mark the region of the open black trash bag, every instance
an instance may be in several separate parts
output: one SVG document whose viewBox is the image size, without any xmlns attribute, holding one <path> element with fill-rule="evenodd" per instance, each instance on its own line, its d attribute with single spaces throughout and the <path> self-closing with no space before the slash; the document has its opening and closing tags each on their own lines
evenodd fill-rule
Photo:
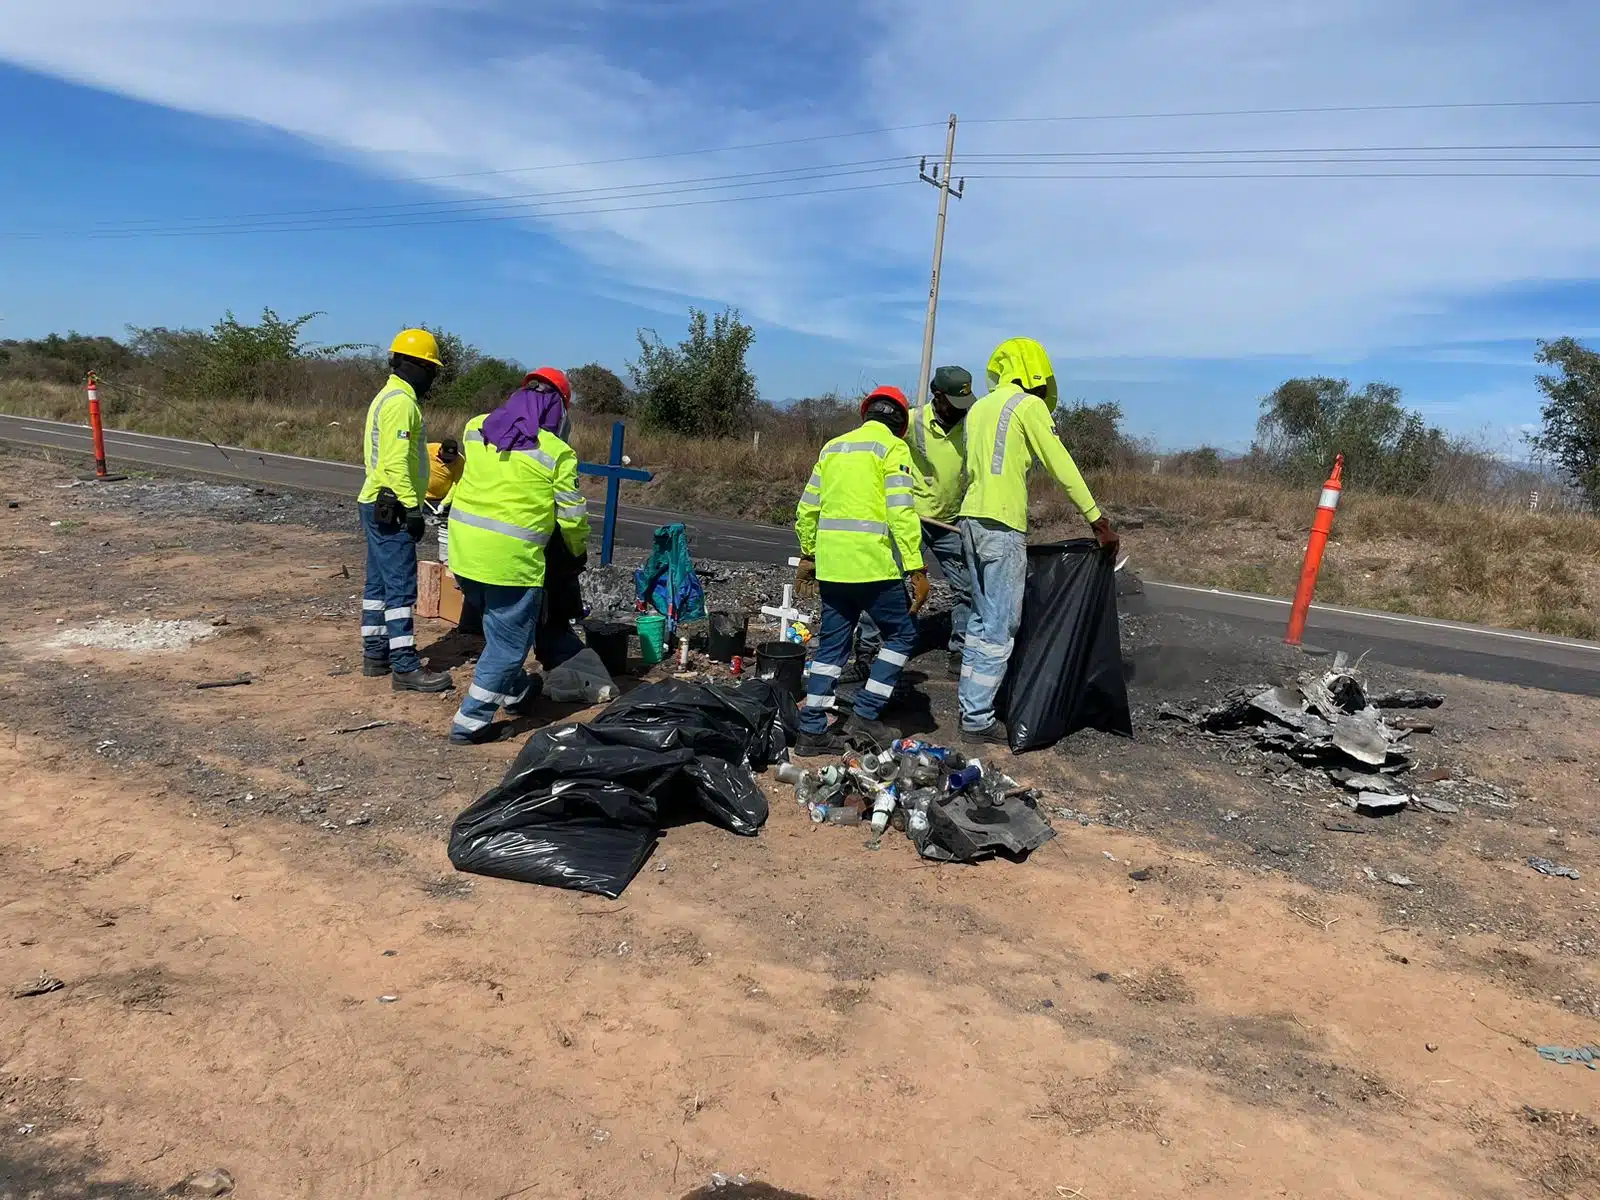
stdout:
<svg viewBox="0 0 1600 1200">
<path fill-rule="evenodd" d="M 755 783 L 750 766 L 763 766 L 785 753 L 784 698 L 770 685 L 755 681 L 727 688 L 667 680 L 640 688 L 613 703 L 588 725 L 565 725 L 534 732 L 499 783 L 453 822 L 447 853 L 457 870 L 618 897 L 646 861 L 664 826 L 698 816 L 743 836 L 755 836 L 769 814 L 766 799 Z"/>
<path fill-rule="evenodd" d="M 1076 539 L 1063 542 L 1029 546 L 1022 618 L 999 703 L 1009 726 L 1009 744 L 1013 752 L 1046 748 L 1079 729 L 1092 728 L 1131 737 L 1132 726 L 1122 666 L 1113 555 L 1102 551 L 1093 539 Z"/>
</svg>

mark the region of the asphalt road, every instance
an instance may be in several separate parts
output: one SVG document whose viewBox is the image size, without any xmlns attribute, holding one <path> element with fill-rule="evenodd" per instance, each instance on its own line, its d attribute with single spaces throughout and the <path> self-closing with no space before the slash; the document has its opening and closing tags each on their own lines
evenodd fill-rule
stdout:
<svg viewBox="0 0 1600 1200">
<path fill-rule="evenodd" d="M 1305 641 L 1328 650 L 1344 650 L 1395 666 L 1584 695 L 1600 696 L 1600 644 L 1450 622 L 1318 605 L 1312 608 Z M 357 466 L 129 432 L 107 431 L 106 446 L 111 467 L 138 466 L 248 482 L 259 486 L 353 496 L 363 475 Z M 791 530 L 752 523 L 669 512 L 649 507 L 621 505 L 616 534 L 621 545 L 648 546 L 656 526 L 680 520 L 688 527 L 694 554 L 711 559 L 782 564 L 798 550 Z M 1221 622 L 1248 636 L 1280 637 L 1287 619 L 1288 601 L 1145 580 L 1143 603 L 1153 610 L 1179 612 Z M 43 446 L 87 456 L 91 448 L 87 427 L 0 414 L 0 441 L 23 446 Z"/>
</svg>

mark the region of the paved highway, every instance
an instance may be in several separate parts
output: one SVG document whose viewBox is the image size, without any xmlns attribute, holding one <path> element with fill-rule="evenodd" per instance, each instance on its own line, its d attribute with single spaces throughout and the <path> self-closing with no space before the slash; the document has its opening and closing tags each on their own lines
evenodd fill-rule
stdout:
<svg viewBox="0 0 1600 1200">
<path fill-rule="evenodd" d="M 1345 649 L 1391 665 L 1600 697 L 1600 644 L 1428 619 L 1318 605 L 1312 608 L 1306 639 L 1328 649 Z M 359 466 L 122 431 L 106 431 L 107 454 L 113 468 L 135 465 L 279 488 L 353 496 L 362 478 Z M 791 530 L 752 523 L 674 513 L 649 507 L 624 505 L 619 510 L 617 536 L 624 545 L 647 546 L 656 526 L 681 519 L 688 526 L 695 554 L 712 559 L 782 564 L 797 550 Z M 1174 611 L 1219 620 L 1251 636 L 1280 637 L 1287 619 L 1288 601 L 1145 580 L 1144 604 L 1155 611 Z M 85 426 L 0 414 L 0 441 L 89 455 L 91 438 Z"/>
</svg>

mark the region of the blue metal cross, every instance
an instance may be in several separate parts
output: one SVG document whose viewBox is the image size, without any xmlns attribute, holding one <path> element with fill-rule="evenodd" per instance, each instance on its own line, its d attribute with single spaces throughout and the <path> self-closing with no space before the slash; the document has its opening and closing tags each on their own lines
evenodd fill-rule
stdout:
<svg viewBox="0 0 1600 1200">
<path fill-rule="evenodd" d="M 614 423 L 608 464 L 579 463 L 580 474 L 605 478 L 607 482 L 606 502 L 600 564 L 609 565 L 612 559 L 615 530 L 619 500 L 619 487 L 622 480 L 649 482 L 654 477 L 650 471 L 623 466 L 624 422 Z"/>
</svg>

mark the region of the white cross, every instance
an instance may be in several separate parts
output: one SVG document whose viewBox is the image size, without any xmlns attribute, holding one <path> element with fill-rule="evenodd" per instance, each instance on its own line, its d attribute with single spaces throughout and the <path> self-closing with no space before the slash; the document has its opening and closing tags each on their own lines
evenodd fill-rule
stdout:
<svg viewBox="0 0 1600 1200">
<path fill-rule="evenodd" d="M 790 624 L 795 621 L 802 620 L 809 624 L 813 619 L 809 613 L 794 606 L 794 588 L 792 583 L 786 583 L 783 587 L 782 602 L 780 607 L 761 606 L 761 614 L 779 619 L 779 640 L 786 641 Z M 790 558 L 790 566 L 798 566 L 799 558 Z"/>
</svg>

